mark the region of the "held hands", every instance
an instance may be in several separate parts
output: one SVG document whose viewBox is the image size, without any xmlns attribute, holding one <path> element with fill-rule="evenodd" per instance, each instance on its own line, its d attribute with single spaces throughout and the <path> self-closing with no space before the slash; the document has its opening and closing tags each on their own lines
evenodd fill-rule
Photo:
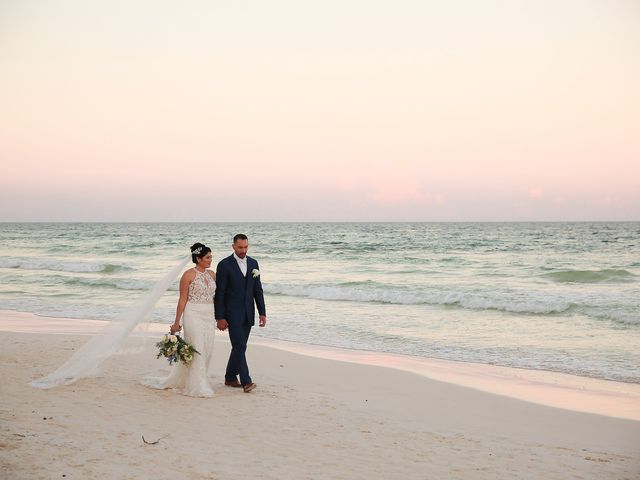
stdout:
<svg viewBox="0 0 640 480">
<path fill-rule="evenodd" d="M 218 319 L 217 321 L 216 319 L 217 327 L 219 330 L 223 331 L 227 329 L 229 325 L 226 319 Z M 265 316 L 260 316 L 259 319 L 259 324 L 260 328 L 265 326 L 267 321 L 267 317 Z"/>
<path fill-rule="evenodd" d="M 228 327 L 228 322 L 225 320 L 227 319 L 218 319 L 217 321 L 216 319 L 217 327 L 218 329 L 222 331 L 226 330 Z"/>
<path fill-rule="evenodd" d="M 173 334 L 181 330 L 182 329 L 181 325 L 175 323 L 170 326 L 170 330 L 171 334 Z"/>
</svg>

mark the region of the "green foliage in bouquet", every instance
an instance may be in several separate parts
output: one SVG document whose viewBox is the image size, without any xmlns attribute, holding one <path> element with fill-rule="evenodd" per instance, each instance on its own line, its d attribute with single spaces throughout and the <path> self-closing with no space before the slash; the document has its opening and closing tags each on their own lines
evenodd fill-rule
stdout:
<svg viewBox="0 0 640 480">
<path fill-rule="evenodd" d="M 165 334 L 161 340 L 161 341 L 156 344 L 159 350 L 157 358 L 163 356 L 168 359 L 170 365 L 179 360 L 186 365 L 189 365 L 193 359 L 194 354 L 200 354 L 192 345 L 187 342 L 179 335 Z"/>
</svg>

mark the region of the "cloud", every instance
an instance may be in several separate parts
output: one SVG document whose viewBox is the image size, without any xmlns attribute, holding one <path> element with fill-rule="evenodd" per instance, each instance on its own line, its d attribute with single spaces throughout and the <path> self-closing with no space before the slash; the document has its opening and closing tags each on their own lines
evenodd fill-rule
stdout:
<svg viewBox="0 0 640 480">
<path fill-rule="evenodd" d="M 369 197 L 372 202 L 378 205 L 411 205 L 420 206 L 435 205 L 440 206 L 446 203 L 444 195 L 437 193 L 433 193 L 426 191 L 420 186 L 414 183 L 408 182 L 390 182 L 383 184 L 378 184 L 373 187 L 372 192 Z"/>
<path fill-rule="evenodd" d="M 611 207 L 617 209 L 626 207 L 627 203 L 628 203 L 625 198 L 619 195 L 608 195 L 600 198 L 597 202 L 600 205 L 606 207 Z"/>
<path fill-rule="evenodd" d="M 538 187 L 531 187 L 528 192 L 528 196 L 533 199 L 539 199 L 543 197 L 544 196 L 544 192 L 542 188 Z"/>
</svg>

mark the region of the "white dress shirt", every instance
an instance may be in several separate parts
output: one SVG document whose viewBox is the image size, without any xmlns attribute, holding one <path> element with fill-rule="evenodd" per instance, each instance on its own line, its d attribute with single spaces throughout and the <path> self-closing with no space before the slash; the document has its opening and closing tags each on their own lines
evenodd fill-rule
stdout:
<svg viewBox="0 0 640 480">
<path fill-rule="evenodd" d="M 247 261 L 246 257 L 242 258 L 238 257 L 235 253 L 233 255 L 237 262 L 244 277 L 245 276 L 246 278 L 247 270 Z"/>
</svg>

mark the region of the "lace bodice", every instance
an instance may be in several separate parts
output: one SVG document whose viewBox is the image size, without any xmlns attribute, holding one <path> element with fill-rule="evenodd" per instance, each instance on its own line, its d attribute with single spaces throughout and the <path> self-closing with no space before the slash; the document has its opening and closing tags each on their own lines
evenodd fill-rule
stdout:
<svg viewBox="0 0 640 480">
<path fill-rule="evenodd" d="M 208 271 L 200 272 L 194 268 L 196 275 L 194 279 L 189 285 L 188 298 L 189 302 L 200 304 L 212 304 L 216 286 L 215 282 Z"/>
</svg>

